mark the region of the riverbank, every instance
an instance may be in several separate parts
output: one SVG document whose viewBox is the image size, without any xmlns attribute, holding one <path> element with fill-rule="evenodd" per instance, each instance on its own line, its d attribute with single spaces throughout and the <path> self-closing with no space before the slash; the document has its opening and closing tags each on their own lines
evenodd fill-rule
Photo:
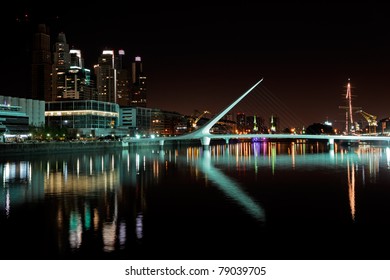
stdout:
<svg viewBox="0 0 390 280">
<path fill-rule="evenodd" d="M 128 143 L 117 141 L 99 142 L 101 141 L 79 141 L 75 142 L 47 142 L 25 143 L 0 143 L 0 157 L 10 156 L 10 155 L 33 154 L 48 154 L 68 152 L 83 151 L 105 150 L 112 149 L 121 149 L 130 147 Z"/>
<path fill-rule="evenodd" d="M 161 148 L 158 141 L 129 142 L 117 141 L 75 141 L 73 142 L 42 142 L 6 143 L 0 143 L 0 158 L 12 156 L 43 154 L 53 154 L 73 152 L 94 151 L 102 151 L 116 149 L 130 149 L 146 147 L 157 148 Z M 193 145 L 199 145 L 200 142 L 196 140 L 184 140 L 180 141 L 165 141 L 164 146 L 175 147 Z"/>
<path fill-rule="evenodd" d="M 147 140 L 131 142 L 121 141 L 90 141 L 56 142 L 34 142 L 12 143 L 0 143 L 0 158 L 12 156 L 43 154 L 54 154 L 74 152 L 97 151 L 102 151 L 116 149 L 129 149 L 131 150 L 141 148 L 161 149 L 163 147 L 176 148 L 180 147 L 197 146 L 201 145 L 199 139 L 178 140 L 174 139 L 166 139 L 161 147 L 159 141 L 149 141 Z M 212 139 L 210 145 L 226 144 L 226 141 L 222 139 Z M 251 142 L 251 139 L 231 139 L 229 143 Z M 277 142 L 283 142 L 288 140 L 282 139 L 278 139 Z M 290 138 L 287 142 L 291 142 Z"/>
</svg>

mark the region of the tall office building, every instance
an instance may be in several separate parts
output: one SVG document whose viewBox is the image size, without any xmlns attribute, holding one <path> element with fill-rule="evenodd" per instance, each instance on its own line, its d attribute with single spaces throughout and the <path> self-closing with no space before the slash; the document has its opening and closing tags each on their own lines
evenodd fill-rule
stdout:
<svg viewBox="0 0 390 280">
<path fill-rule="evenodd" d="M 130 92 L 129 75 L 129 71 L 126 69 L 121 69 L 117 70 L 117 102 L 115 102 L 121 106 L 129 106 L 130 104 Z"/>
<path fill-rule="evenodd" d="M 125 53 L 123 49 L 118 51 L 118 56 L 116 56 L 116 63 L 115 63 L 117 71 L 117 94 L 116 103 L 123 107 L 124 106 L 129 106 L 130 104 L 130 92 L 129 73 L 128 68 L 127 70 L 123 63 Z"/>
<path fill-rule="evenodd" d="M 66 79 L 64 95 L 63 97 L 67 99 L 93 100 L 98 100 L 97 91 L 93 82 L 90 69 L 83 68 L 84 62 L 80 50 L 75 49 L 71 49 L 69 53 L 70 53 L 70 66 L 66 72 Z"/>
<path fill-rule="evenodd" d="M 91 79 L 91 72 L 89 69 L 77 67 L 72 65 L 66 72 L 66 90 L 64 93 L 64 99 L 69 99 L 92 100 L 98 100 L 96 88 L 95 90 L 94 85 Z"/>
<path fill-rule="evenodd" d="M 50 45 L 50 34 L 48 29 L 45 24 L 39 24 L 37 32 L 33 36 L 31 75 L 32 80 L 31 97 L 33 99 L 50 101 L 52 100 L 51 81 L 52 61 L 52 57 Z"/>
<path fill-rule="evenodd" d="M 132 64 L 132 73 L 131 88 L 131 106 L 142 107 L 147 107 L 146 85 L 146 77 L 143 72 L 143 68 L 142 64 L 141 57 L 137 56 Z"/>
<path fill-rule="evenodd" d="M 106 102 L 117 103 L 117 95 L 116 91 L 117 87 L 117 74 L 115 66 L 115 56 L 113 50 L 104 50 L 101 55 L 98 59 L 98 65 L 95 65 L 94 69 L 95 71 L 97 88 L 98 96 L 98 100 Z"/>
<path fill-rule="evenodd" d="M 66 73 L 70 67 L 71 59 L 69 48 L 69 44 L 67 44 L 65 34 L 62 32 L 58 34 L 57 40 L 54 45 L 53 57 L 52 76 L 52 97 L 50 101 L 60 100 L 64 98 L 64 95 L 66 91 Z"/>
</svg>

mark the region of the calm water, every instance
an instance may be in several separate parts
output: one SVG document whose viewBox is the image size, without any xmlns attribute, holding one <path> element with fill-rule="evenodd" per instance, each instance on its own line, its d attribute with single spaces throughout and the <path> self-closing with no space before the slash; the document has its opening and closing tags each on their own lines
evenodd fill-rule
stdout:
<svg viewBox="0 0 390 280">
<path fill-rule="evenodd" d="M 331 150 L 323 143 L 272 143 L 262 142 L 211 146 L 208 150 L 201 147 L 157 148 L 132 148 L 121 151 L 65 154 L 28 157 L 0 158 L 0 251 L 1 259 L 382 259 L 390 259 L 390 151 L 389 147 L 363 145 L 345 148 L 337 145 Z"/>
</svg>

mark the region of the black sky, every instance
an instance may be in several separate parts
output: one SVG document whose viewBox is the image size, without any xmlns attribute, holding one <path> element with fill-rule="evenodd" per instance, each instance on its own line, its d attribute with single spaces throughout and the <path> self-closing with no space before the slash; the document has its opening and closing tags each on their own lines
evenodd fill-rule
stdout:
<svg viewBox="0 0 390 280">
<path fill-rule="evenodd" d="M 81 50 L 89 67 L 96 63 L 98 56 L 104 48 L 124 49 L 129 62 L 138 54 L 142 57 L 147 80 L 149 107 L 160 108 L 185 114 L 206 110 L 216 113 L 249 88 L 263 76 L 262 86 L 279 98 L 307 125 L 316 122 L 342 120 L 344 112 L 338 106 L 344 105 L 343 96 L 349 77 L 353 88 L 354 106 L 360 106 L 365 111 L 383 118 L 390 116 L 389 105 L 390 101 L 388 84 L 390 60 L 390 35 L 388 11 L 385 4 L 373 1 L 332 3 L 321 1 L 313 3 L 295 2 L 248 3 L 241 1 L 222 5 L 185 2 L 180 5 L 167 2 L 162 3 L 126 1 L 109 3 L 105 6 L 93 7 L 91 2 L 85 7 L 74 5 L 46 8 L 29 5 L 15 4 L 2 20 L 3 29 L 11 40 L 4 41 L 1 48 L 13 54 L 5 58 L 8 66 L 2 68 L 2 95 L 24 95 L 23 78 L 26 72 L 22 70 L 28 57 L 28 33 L 15 18 L 28 14 L 30 25 L 40 22 L 49 24 L 54 37 L 60 31 L 64 32 L 70 45 Z M 7 81 L 13 81 L 16 73 L 19 81 L 11 84 Z M 18 61 L 17 65 L 11 65 L 10 61 Z"/>
</svg>

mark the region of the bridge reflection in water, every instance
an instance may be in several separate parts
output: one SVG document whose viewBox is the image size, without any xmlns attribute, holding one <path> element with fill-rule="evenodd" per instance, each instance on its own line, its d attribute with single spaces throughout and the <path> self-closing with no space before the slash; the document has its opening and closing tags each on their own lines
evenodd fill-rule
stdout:
<svg viewBox="0 0 390 280">
<path fill-rule="evenodd" d="M 366 249 L 370 258 L 382 258 L 377 248 L 390 249 L 388 240 L 390 191 L 387 186 L 390 179 L 390 148 L 367 145 L 343 148 L 336 144 L 332 150 L 324 143 L 266 142 L 249 142 L 226 145 L 211 145 L 208 150 L 201 146 L 160 149 L 158 146 L 100 153 L 77 153 L 8 160 L 0 163 L 2 185 L 0 189 L 1 257 L 8 258 L 18 251 L 18 258 L 140 258 L 190 258 L 195 255 L 207 258 L 252 258 L 255 251 L 255 258 L 294 258 L 294 254 L 308 258 L 320 258 L 324 252 L 331 258 L 367 258 Z M 340 250 L 338 241 L 342 241 L 344 250 Z"/>
<path fill-rule="evenodd" d="M 200 160 L 195 158 L 196 163 L 200 170 L 204 173 L 208 180 L 210 180 L 223 192 L 229 197 L 238 203 L 251 215 L 256 219 L 262 222 L 265 222 L 265 215 L 264 211 L 260 205 L 256 202 L 247 194 L 242 190 L 240 184 L 236 182 L 232 179 L 227 176 L 220 170 L 215 167 L 212 163 L 211 158 L 211 151 L 207 149 L 202 152 L 202 156 Z"/>
</svg>

